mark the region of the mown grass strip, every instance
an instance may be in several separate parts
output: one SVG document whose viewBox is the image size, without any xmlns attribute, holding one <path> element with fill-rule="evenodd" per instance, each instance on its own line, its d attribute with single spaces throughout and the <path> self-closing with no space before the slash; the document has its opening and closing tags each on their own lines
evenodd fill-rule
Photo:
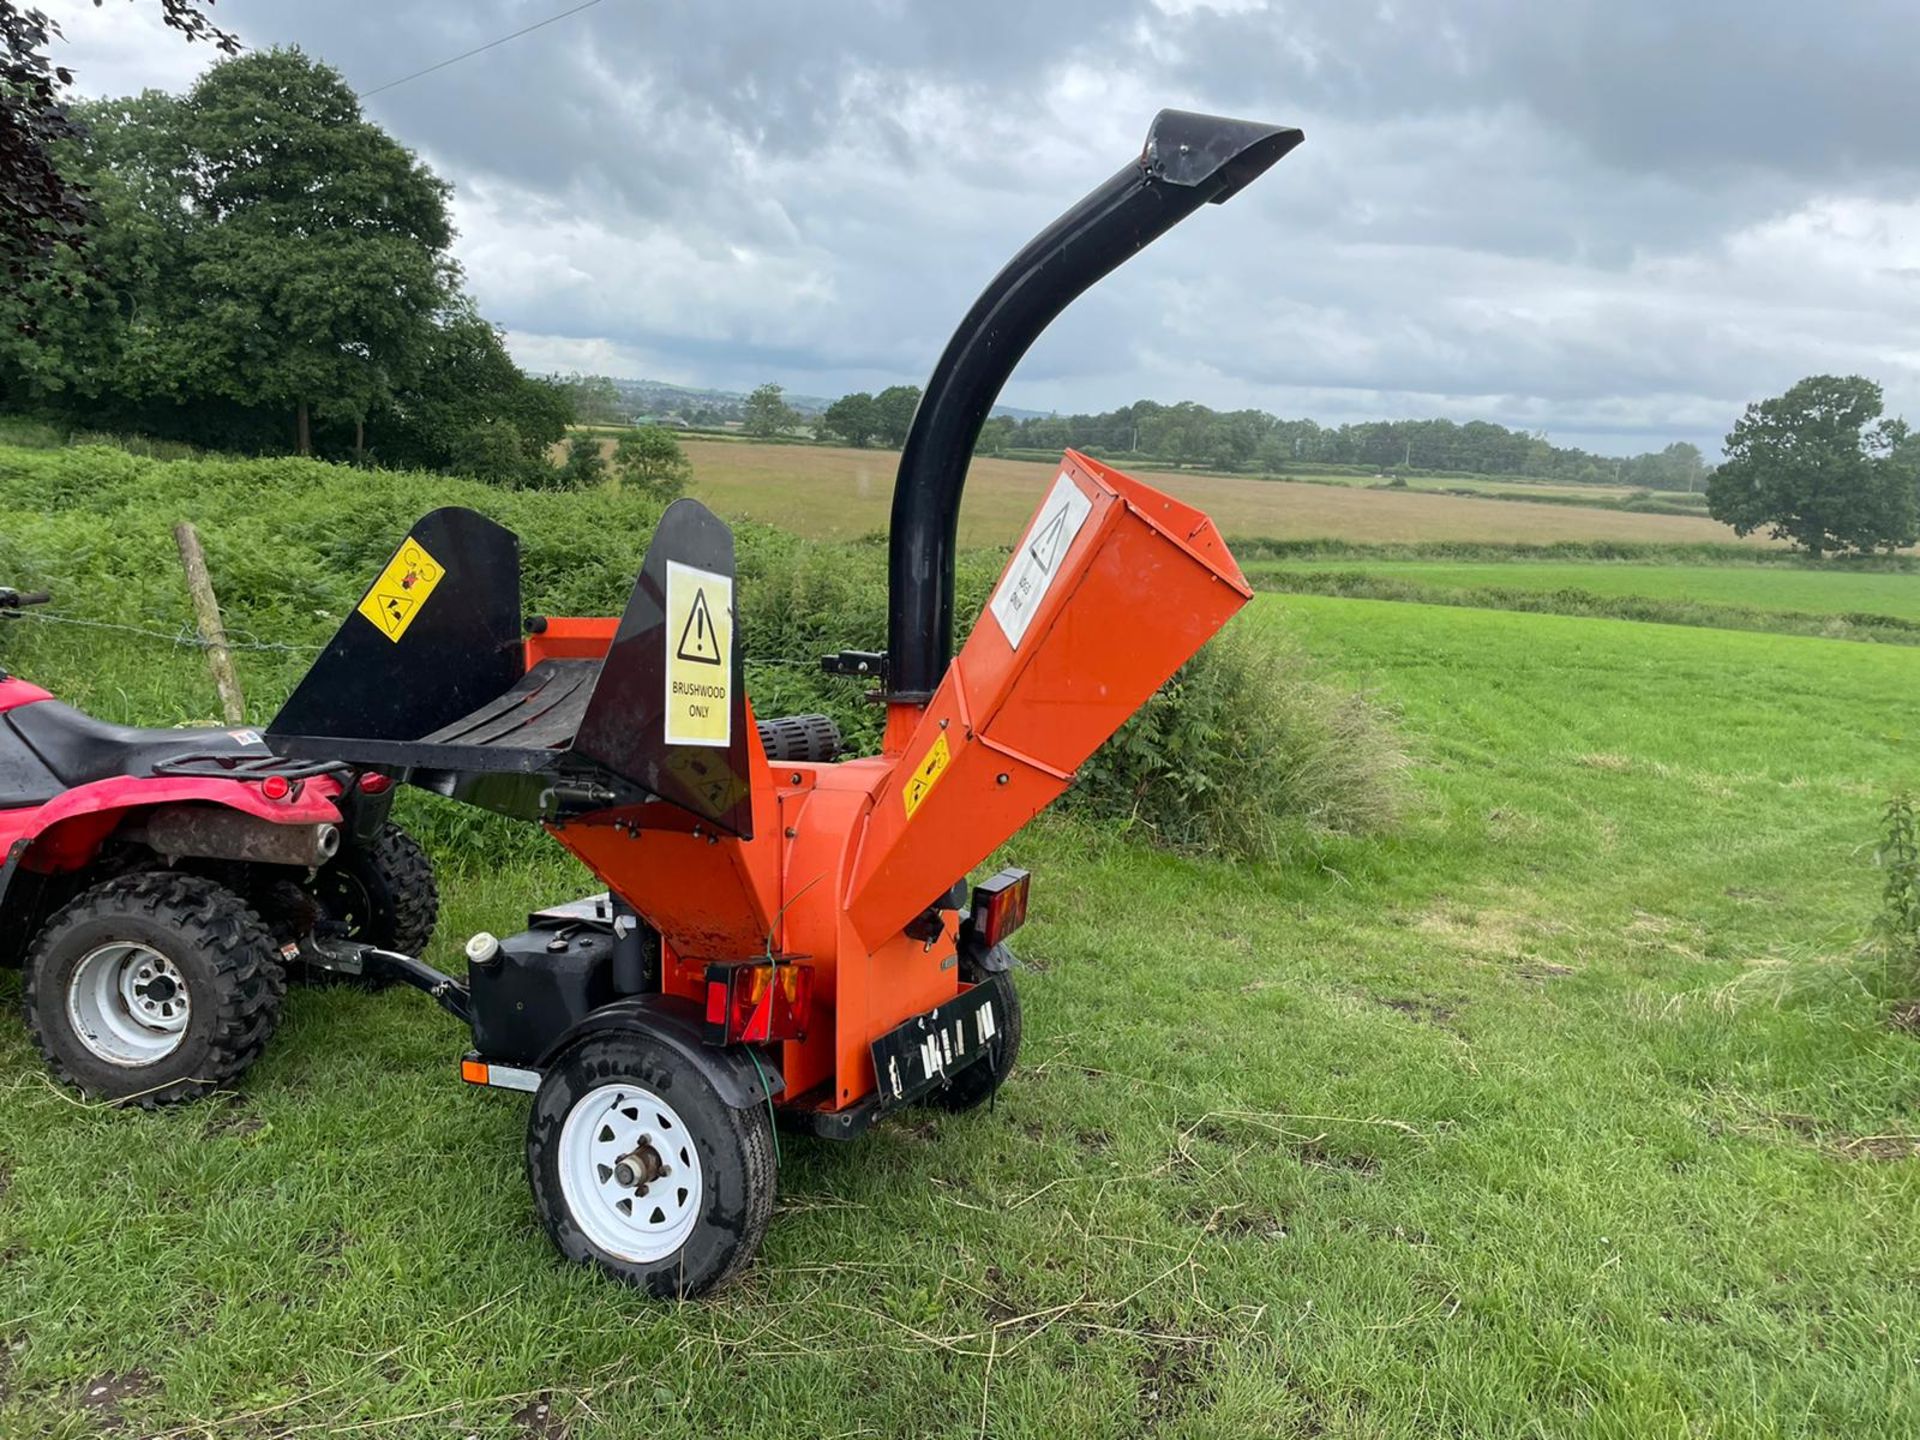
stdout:
<svg viewBox="0 0 1920 1440">
<path fill-rule="evenodd" d="M 1725 542 L 1560 541 L 1543 543 L 1472 540 L 1425 540 L 1410 542 L 1367 542 L 1334 537 L 1300 538 L 1236 536 L 1231 545 L 1240 562 L 1356 560 L 1371 564 L 1420 561 L 1488 562 L 1584 561 L 1683 566 L 1744 566 L 1789 568 L 1831 573 L 1920 573 L 1920 555 L 1906 553 L 1814 561 L 1796 551 Z"/>
<path fill-rule="evenodd" d="M 1258 589 L 1278 592 L 1587 617 L 1598 617 L 1724 629 L 1755 631 L 1920 646 L 1920 622 L 1897 616 L 1857 612 L 1818 614 L 1679 599 L 1601 594 L 1575 587 L 1546 590 L 1486 586 L 1466 587 L 1437 586 L 1362 570 L 1274 570 L 1257 573 L 1251 578 Z"/>
</svg>

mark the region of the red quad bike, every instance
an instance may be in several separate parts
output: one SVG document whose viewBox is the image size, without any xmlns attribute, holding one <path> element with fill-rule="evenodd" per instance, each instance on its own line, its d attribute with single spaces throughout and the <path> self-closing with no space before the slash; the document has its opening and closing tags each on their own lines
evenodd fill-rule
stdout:
<svg viewBox="0 0 1920 1440">
<path fill-rule="evenodd" d="M 394 783 L 389 775 L 324 760 L 288 761 L 276 755 L 249 729 L 137 729 L 105 723 L 57 702 L 47 692 L 0 669 L 0 964 L 23 964 L 26 1020 L 53 1074 L 95 1098 L 158 1106 L 192 1099 L 233 1082 L 256 1060 L 277 1025 L 289 970 L 315 978 L 344 973 L 390 978 L 364 957 L 393 951 L 417 954 L 429 941 L 438 909 L 433 874 L 416 842 L 388 819 Z M 21 607 L 48 603 L 49 595 L 0 588 L 0 617 L 16 618 Z"/>
</svg>

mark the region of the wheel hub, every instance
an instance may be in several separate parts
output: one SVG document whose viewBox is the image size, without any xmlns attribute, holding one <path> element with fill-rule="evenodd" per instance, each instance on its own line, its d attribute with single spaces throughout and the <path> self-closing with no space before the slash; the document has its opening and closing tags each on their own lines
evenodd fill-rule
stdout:
<svg viewBox="0 0 1920 1440">
<path fill-rule="evenodd" d="M 668 1168 L 653 1145 L 651 1135 L 642 1135 L 635 1149 L 620 1157 L 613 1166 L 614 1183 L 633 1189 L 637 1195 L 645 1196 L 652 1182 L 668 1174 Z"/>
<path fill-rule="evenodd" d="M 76 964 L 67 987 L 67 1010 L 73 1030 L 89 1051 L 111 1064 L 130 1067 L 151 1065 L 170 1056 L 184 1041 L 191 1018 L 191 994 L 184 977 L 169 956 L 137 942 L 116 942 L 93 949 Z"/>
</svg>

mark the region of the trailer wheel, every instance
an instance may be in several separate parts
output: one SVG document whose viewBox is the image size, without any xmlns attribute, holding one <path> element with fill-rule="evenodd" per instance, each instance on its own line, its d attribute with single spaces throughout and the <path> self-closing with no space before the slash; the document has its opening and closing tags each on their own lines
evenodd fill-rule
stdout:
<svg viewBox="0 0 1920 1440">
<path fill-rule="evenodd" d="M 261 920 L 238 895 L 203 877 L 157 870 L 124 876 L 94 886 L 56 913 L 42 929 L 26 962 L 25 1006 L 28 1025 L 54 1075 L 95 1098 L 131 1102 L 149 1108 L 190 1100 L 233 1082 L 257 1059 L 276 1025 L 286 985 L 274 943 Z"/>
<path fill-rule="evenodd" d="M 342 938 L 413 956 L 421 955 L 432 938 L 438 911 L 437 886 L 430 861 L 417 841 L 400 826 L 388 821 L 368 844 L 345 846 L 315 877 L 309 890 L 318 915 L 316 923 Z M 325 985 L 349 980 L 336 972 L 301 964 L 298 977 L 309 984 Z M 352 977 L 352 983 L 367 989 L 385 989 L 394 982 L 388 977 Z"/>
<path fill-rule="evenodd" d="M 642 1032 L 619 1031 L 590 1034 L 564 1053 L 546 1072 L 529 1115 L 527 1150 L 529 1182 L 541 1221 L 560 1252 L 660 1298 L 695 1296 L 726 1282 L 750 1261 L 762 1239 L 773 1209 L 776 1175 L 771 1119 L 764 1105 L 735 1110 L 705 1077 Z"/>
</svg>

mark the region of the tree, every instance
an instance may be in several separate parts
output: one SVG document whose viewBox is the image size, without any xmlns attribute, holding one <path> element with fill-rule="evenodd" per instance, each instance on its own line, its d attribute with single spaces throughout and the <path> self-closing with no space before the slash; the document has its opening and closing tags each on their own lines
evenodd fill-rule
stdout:
<svg viewBox="0 0 1920 1440">
<path fill-rule="evenodd" d="M 1010 417 L 996 416 L 984 421 L 974 447 L 974 454 L 999 455 L 1012 443 L 1015 432 L 1015 423 Z"/>
<path fill-rule="evenodd" d="M 1920 496 L 1916 496 L 1914 451 L 1904 422 L 1882 418 L 1883 398 L 1879 385 L 1862 377 L 1815 376 L 1804 379 L 1781 396 L 1751 404 L 1726 439 L 1726 459 L 1708 482 L 1709 513 L 1743 536 L 1765 526 L 1772 538 L 1787 538 L 1816 557 L 1831 552 L 1894 550 L 1920 539 Z"/>
<path fill-rule="evenodd" d="M 73 81 L 70 70 L 49 60 L 50 42 L 61 37 L 60 27 L 39 10 L 0 0 L 0 261 L 4 262 L 0 299 L 24 304 L 18 323 L 32 330 L 40 297 L 35 285 L 61 274 L 56 261 L 83 253 L 93 213 L 86 186 L 64 172 L 59 158 L 62 145 L 80 138 L 85 131 L 69 112 L 62 93 Z M 163 20 L 190 41 L 208 40 L 230 56 L 240 49 L 237 38 L 214 25 L 195 0 L 161 0 Z M 59 284 L 63 296 L 72 282 L 70 273 Z"/>
<path fill-rule="evenodd" d="M 596 437 L 576 435 L 570 440 L 564 460 L 558 467 L 550 467 L 543 475 L 532 478 L 532 488 L 565 489 L 589 489 L 604 483 L 607 472 L 607 465 L 600 440 Z"/>
<path fill-rule="evenodd" d="M 554 382 L 528 377 L 508 356 L 498 331 L 463 296 L 440 320 L 428 340 L 418 375 L 396 395 L 389 407 L 375 414 L 368 427 L 381 438 L 374 451 L 380 463 L 449 471 L 501 484 L 528 483 L 552 468 L 547 452 L 565 436 L 573 414 L 569 394 Z"/>
<path fill-rule="evenodd" d="M 866 448 L 875 433 L 878 417 L 874 397 L 865 391 L 842 397 L 826 408 L 819 423 L 819 430 L 828 435 L 839 438 L 855 448 Z"/>
<path fill-rule="evenodd" d="M 922 396 L 919 386 L 896 386 L 886 388 L 874 397 L 875 417 L 875 432 L 883 443 L 895 449 L 904 445 L 916 409 Z"/>
<path fill-rule="evenodd" d="M 615 383 L 610 377 L 598 375 L 584 375 L 574 372 L 559 382 L 571 397 L 575 416 L 582 423 L 612 424 L 624 421 L 630 412 Z"/>
<path fill-rule="evenodd" d="M 457 273 L 448 253 L 453 236 L 448 210 L 449 187 L 378 127 L 362 118 L 356 96 L 336 71 L 294 50 L 272 50 L 217 64 L 202 77 L 179 107 L 177 137 L 182 197 L 191 215 L 187 295 L 170 326 L 162 357 L 177 385 L 290 414 L 299 453 L 310 453 L 313 415 L 362 425 L 371 411 L 387 403 L 421 362 L 434 317 L 452 300 Z"/>
<path fill-rule="evenodd" d="M 634 486 L 660 498 L 670 500 L 683 494 L 691 482 L 692 467 L 674 436 L 662 426 L 648 425 L 636 430 L 619 440 L 612 461 L 612 470 L 624 486 Z"/>
<path fill-rule="evenodd" d="M 746 400 L 744 428 L 748 434 L 763 438 L 771 438 L 794 428 L 798 423 L 798 415 L 785 403 L 783 387 L 768 382 L 756 388 Z"/>
</svg>

